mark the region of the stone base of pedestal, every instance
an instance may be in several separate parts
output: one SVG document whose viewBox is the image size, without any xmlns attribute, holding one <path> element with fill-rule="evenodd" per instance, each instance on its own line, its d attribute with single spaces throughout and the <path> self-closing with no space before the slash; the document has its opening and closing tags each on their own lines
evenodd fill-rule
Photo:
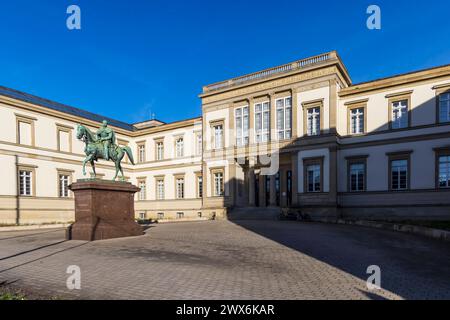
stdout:
<svg viewBox="0 0 450 320">
<path fill-rule="evenodd" d="M 143 235 L 143 230 L 141 226 L 135 222 L 134 215 L 134 194 L 139 191 L 139 188 L 127 182 L 116 182 L 100 180 L 80 180 L 70 186 L 70 188 L 74 193 L 75 197 L 75 223 L 69 228 L 68 237 L 71 240 L 80 240 L 91 241 Z"/>
</svg>

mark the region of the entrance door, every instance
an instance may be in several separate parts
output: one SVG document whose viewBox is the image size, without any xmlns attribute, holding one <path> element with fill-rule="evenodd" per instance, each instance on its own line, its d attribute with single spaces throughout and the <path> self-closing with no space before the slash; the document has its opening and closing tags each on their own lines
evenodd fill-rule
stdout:
<svg viewBox="0 0 450 320">
<path fill-rule="evenodd" d="M 287 206 L 290 207 L 292 203 L 292 170 L 291 172 L 290 170 L 286 172 L 287 177 L 286 181 L 287 199 Z"/>
</svg>

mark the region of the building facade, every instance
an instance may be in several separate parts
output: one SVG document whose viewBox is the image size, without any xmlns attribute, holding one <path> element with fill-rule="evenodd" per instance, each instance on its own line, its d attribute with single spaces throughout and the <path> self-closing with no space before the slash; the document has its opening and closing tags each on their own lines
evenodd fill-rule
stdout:
<svg viewBox="0 0 450 320">
<path fill-rule="evenodd" d="M 129 158 L 124 165 L 127 179 L 142 189 L 136 196 L 136 218 L 159 219 L 226 218 L 228 213 L 237 208 L 276 208 L 308 214 L 313 218 L 332 217 L 371 219 L 450 219 L 450 65 L 353 85 L 346 69 L 336 51 L 206 86 L 200 96 L 202 103 L 202 117 L 168 124 L 155 120 L 132 125 L 111 119 L 107 119 L 117 132 L 119 144 L 131 146 L 137 165 L 131 165 Z M 0 164 L 3 179 L 0 185 L 0 224 L 66 222 L 74 219 L 74 201 L 67 187 L 73 181 L 80 178 L 84 144 L 76 139 L 76 129 L 78 122 L 95 131 L 104 117 L 6 88 L 0 88 Z M 113 177 L 113 166 L 100 160 L 98 170 L 107 180 Z"/>
</svg>

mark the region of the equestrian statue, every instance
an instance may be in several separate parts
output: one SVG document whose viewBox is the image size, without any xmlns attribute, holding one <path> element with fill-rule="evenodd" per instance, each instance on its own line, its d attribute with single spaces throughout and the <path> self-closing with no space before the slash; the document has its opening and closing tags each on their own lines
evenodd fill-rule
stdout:
<svg viewBox="0 0 450 320">
<path fill-rule="evenodd" d="M 89 161 L 91 163 L 95 179 L 96 175 L 95 162 L 101 159 L 114 162 L 116 171 L 113 181 L 115 181 L 120 170 L 121 176 L 121 181 L 125 180 L 121 163 L 126 153 L 134 166 L 134 161 L 131 148 L 127 146 L 122 147 L 116 144 L 116 139 L 114 130 L 108 126 L 108 123 L 105 119 L 99 129 L 94 135 L 88 128 L 80 124 L 77 127 L 77 138 L 85 143 L 85 154 L 87 156 L 83 162 L 83 175 L 86 175 L 86 165 Z"/>
</svg>

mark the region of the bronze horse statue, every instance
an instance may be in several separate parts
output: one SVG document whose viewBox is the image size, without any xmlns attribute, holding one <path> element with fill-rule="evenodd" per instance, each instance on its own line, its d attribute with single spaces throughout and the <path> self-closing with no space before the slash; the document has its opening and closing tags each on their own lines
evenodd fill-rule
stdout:
<svg viewBox="0 0 450 320">
<path fill-rule="evenodd" d="M 120 170 L 122 182 L 125 179 L 121 163 L 126 153 L 134 166 L 134 161 L 131 148 L 127 146 L 122 147 L 115 144 L 115 134 L 112 129 L 108 128 L 108 131 L 110 138 L 106 139 L 102 138 L 99 133 L 95 134 L 91 132 L 88 128 L 80 124 L 77 127 L 77 139 L 81 140 L 85 142 L 85 147 L 84 151 L 87 156 L 83 162 L 83 175 L 86 175 L 86 165 L 88 161 L 91 164 L 95 179 L 96 175 L 95 162 L 101 159 L 110 160 L 114 162 L 116 171 L 113 181 L 115 181 Z M 106 128 L 108 122 L 104 121 L 103 126 L 99 131 Z M 110 140 L 108 144 L 106 144 L 107 140 Z"/>
</svg>

